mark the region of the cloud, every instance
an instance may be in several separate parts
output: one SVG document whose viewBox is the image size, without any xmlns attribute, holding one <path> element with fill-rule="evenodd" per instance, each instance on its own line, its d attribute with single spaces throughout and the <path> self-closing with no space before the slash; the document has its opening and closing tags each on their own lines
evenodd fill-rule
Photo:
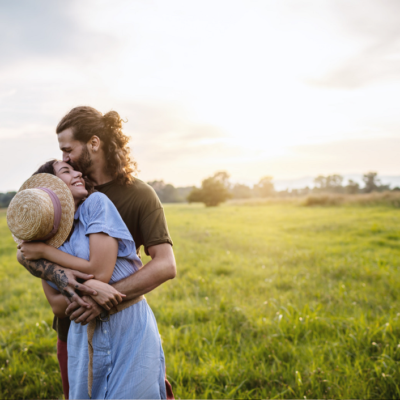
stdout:
<svg viewBox="0 0 400 400">
<path fill-rule="evenodd" d="M 388 174 L 397 172 L 398 157 L 398 153 L 400 146 L 400 138 L 387 137 L 385 138 L 377 138 L 363 139 L 345 140 L 328 143 L 309 145 L 296 146 L 291 148 L 293 160 L 299 163 L 299 168 L 302 165 L 307 165 L 309 170 L 314 169 L 315 173 L 331 173 L 338 172 L 342 173 L 351 171 L 364 172 L 371 170 L 376 170 Z"/>
<path fill-rule="evenodd" d="M 55 133 L 38 135 L 30 134 L 26 134 L 16 137 L 12 137 L 1 140 L 0 151 L 0 170 L 1 168 L 0 192 L 17 190 L 22 184 L 32 173 L 36 171 L 38 167 L 51 158 L 60 158 L 61 154 L 59 150 Z"/>
<path fill-rule="evenodd" d="M 121 101 L 115 109 L 120 114 L 123 119 L 125 115 L 131 115 L 125 126 L 125 130 L 133 137 L 133 143 L 139 146 L 146 145 L 146 146 L 154 144 L 161 148 L 165 146 L 169 147 L 177 145 L 189 146 L 194 143 L 214 141 L 218 141 L 226 137 L 226 133 L 219 127 L 212 125 L 198 122 L 190 116 L 188 110 L 181 106 L 159 101 Z"/>
<path fill-rule="evenodd" d="M 368 0 L 354 1 L 335 1 L 333 10 L 339 18 L 340 24 L 350 35 L 352 39 L 360 40 L 365 43 L 357 54 L 349 58 L 341 65 L 331 71 L 321 78 L 310 81 L 313 85 L 332 88 L 356 89 L 379 81 L 400 79 L 400 2 L 396 0 L 384 0 L 380 1 Z"/>
<path fill-rule="evenodd" d="M 239 148 L 224 144 L 226 133 L 217 126 L 209 125 L 192 120 L 184 108 L 172 104 L 160 102 L 120 101 L 114 103 L 114 109 L 127 121 L 123 130 L 132 138 L 131 145 L 132 153 L 139 163 L 140 177 L 145 180 L 160 179 L 164 178 L 176 183 L 182 177 L 188 184 L 199 181 L 205 172 L 209 174 L 222 167 L 225 161 L 239 155 Z M 70 110 L 63 104 L 61 109 L 40 113 L 37 107 L 21 110 L 18 117 L 18 108 L 11 107 L 15 123 L 9 123 L 1 128 L 0 145 L 0 170 L 9 171 L 6 176 L 2 176 L 0 184 L 0 192 L 17 189 L 37 167 L 50 158 L 59 158 L 61 154 L 58 148 L 55 126 L 65 113 Z M 90 104 L 104 113 L 111 109 L 102 104 Z M 21 123 L 22 116 L 30 122 Z"/>
<path fill-rule="evenodd" d="M 321 174 L 325 175 L 337 173 L 342 175 L 355 174 L 362 174 L 369 171 L 376 171 L 381 175 L 398 175 L 398 150 L 400 146 L 400 138 L 387 137 L 375 139 L 344 140 L 326 143 L 292 146 L 286 154 L 262 159 L 256 158 L 244 161 L 239 157 L 234 161 L 227 159 L 222 159 L 220 169 L 227 170 L 235 181 L 244 182 L 248 184 L 254 184 L 263 176 L 268 175 L 273 176 L 276 182 L 284 180 L 286 185 L 289 181 L 296 181 L 300 177 L 306 177 L 311 178 Z M 309 183 L 302 182 L 299 187 Z M 208 174 L 203 173 L 203 178 Z M 286 186 L 278 186 L 282 189 Z"/>
<path fill-rule="evenodd" d="M 0 6 L 0 34 L 2 38 L 0 42 L 1 68 L 34 59 L 55 58 L 79 61 L 85 63 L 93 61 L 115 49 L 117 42 L 108 34 L 92 31 L 84 27 L 77 16 L 79 15 L 79 3 L 75 0 L 64 2 L 45 0 L 3 1 Z"/>
</svg>

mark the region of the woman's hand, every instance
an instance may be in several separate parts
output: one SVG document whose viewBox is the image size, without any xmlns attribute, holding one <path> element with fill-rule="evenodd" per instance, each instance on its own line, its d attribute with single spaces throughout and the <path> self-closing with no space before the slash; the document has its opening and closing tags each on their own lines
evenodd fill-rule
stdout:
<svg viewBox="0 0 400 400">
<path fill-rule="evenodd" d="M 110 285 L 100 281 L 92 279 L 85 282 L 85 285 L 93 289 L 97 292 L 97 295 L 91 296 L 96 303 L 105 309 L 109 310 L 116 305 L 120 304 L 123 300 L 126 295 L 122 294 Z"/>
<path fill-rule="evenodd" d="M 70 317 L 70 320 L 80 324 L 85 325 L 98 316 L 103 312 L 103 308 L 98 305 L 90 296 L 82 296 L 83 300 L 91 305 L 90 309 L 85 308 L 87 307 L 82 307 L 75 301 L 70 304 L 66 310 L 65 314 Z"/>
<path fill-rule="evenodd" d="M 47 245 L 43 242 L 24 242 L 20 244 L 17 247 L 20 251 L 25 259 L 29 261 L 36 260 L 43 258 L 45 258 L 45 250 Z"/>
</svg>

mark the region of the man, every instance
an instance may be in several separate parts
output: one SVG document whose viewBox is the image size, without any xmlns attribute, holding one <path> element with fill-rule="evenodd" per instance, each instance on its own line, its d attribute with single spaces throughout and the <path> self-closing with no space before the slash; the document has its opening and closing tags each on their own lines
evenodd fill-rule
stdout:
<svg viewBox="0 0 400 400">
<path fill-rule="evenodd" d="M 129 139 L 122 131 L 122 121 L 117 112 L 111 111 L 103 116 L 100 112 L 91 107 L 76 107 L 63 117 L 56 129 L 59 145 L 63 155 L 63 161 L 70 163 L 74 168 L 79 170 L 94 183 L 95 189 L 107 195 L 117 208 L 132 235 L 138 251 L 143 244 L 145 252 L 153 259 L 135 274 L 112 285 L 117 290 L 126 295 L 125 301 L 147 293 L 166 281 L 176 276 L 176 266 L 172 246 L 162 206 L 153 189 L 148 185 L 132 176 L 137 164 L 130 158 Z M 79 282 L 78 279 L 89 279 L 93 277 L 51 263 L 46 260 L 28 261 L 19 256 L 17 260 L 35 276 L 54 282 L 70 302 L 66 314 L 77 323 L 86 324 L 99 315 L 103 311 L 90 296 L 96 294 L 95 290 Z M 55 318 L 54 326 L 58 334 L 57 350 L 63 382 L 64 394 L 68 396 L 66 361 L 67 357 L 66 342 L 70 320 Z M 173 398 L 171 387 L 166 379 L 167 398 Z"/>
</svg>

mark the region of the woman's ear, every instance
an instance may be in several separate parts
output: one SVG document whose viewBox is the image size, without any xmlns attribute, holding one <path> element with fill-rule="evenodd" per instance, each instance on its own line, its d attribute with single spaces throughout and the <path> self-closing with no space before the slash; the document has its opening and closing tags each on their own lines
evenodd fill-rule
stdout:
<svg viewBox="0 0 400 400">
<path fill-rule="evenodd" d="M 100 148 L 100 142 L 101 142 L 99 137 L 95 135 L 93 135 L 89 141 L 89 145 L 92 152 L 97 152 Z"/>
</svg>

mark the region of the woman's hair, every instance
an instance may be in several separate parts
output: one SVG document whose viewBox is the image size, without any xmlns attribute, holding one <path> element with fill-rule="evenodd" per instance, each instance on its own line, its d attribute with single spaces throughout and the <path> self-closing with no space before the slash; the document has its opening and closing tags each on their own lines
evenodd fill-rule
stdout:
<svg viewBox="0 0 400 400">
<path fill-rule="evenodd" d="M 54 163 L 60 161 L 60 160 L 53 159 L 48 161 L 38 168 L 38 170 L 32 175 L 35 175 L 41 173 L 46 173 L 54 175 L 56 175 L 54 169 Z M 95 190 L 92 182 L 88 179 L 84 177 L 83 178 L 85 182 L 85 187 L 88 192 L 88 196 L 92 194 Z"/>
<path fill-rule="evenodd" d="M 131 158 L 130 152 L 130 148 L 128 147 L 129 137 L 122 132 L 122 122 L 124 122 L 116 111 L 110 111 L 103 116 L 102 113 L 91 107 L 87 106 L 82 106 L 74 108 L 62 118 L 56 129 L 57 135 L 68 128 L 72 128 L 74 139 L 86 144 L 90 139 L 94 135 L 98 136 L 102 143 L 102 148 L 105 154 L 107 170 L 119 183 L 125 185 L 131 183 L 133 179 L 132 174 L 137 172 L 137 164 L 135 160 Z"/>
</svg>

